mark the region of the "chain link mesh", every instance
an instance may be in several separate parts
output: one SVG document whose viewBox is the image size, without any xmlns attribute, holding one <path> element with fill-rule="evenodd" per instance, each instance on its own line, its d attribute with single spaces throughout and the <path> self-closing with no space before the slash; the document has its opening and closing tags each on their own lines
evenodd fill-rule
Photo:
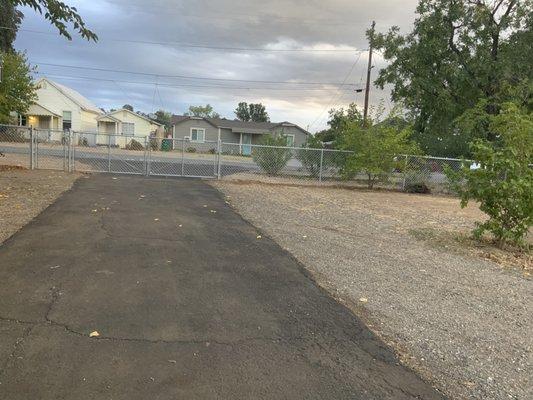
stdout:
<svg viewBox="0 0 533 400">
<path fill-rule="evenodd" d="M 100 172 L 212 178 L 217 177 L 230 180 L 274 181 L 300 184 L 313 183 L 356 186 L 367 185 L 368 176 L 361 172 L 345 180 L 344 168 L 348 159 L 353 156 L 353 152 L 328 149 L 302 148 L 232 143 L 221 143 L 213 141 L 195 142 L 185 139 L 162 138 L 140 135 L 136 136 L 105 134 L 90 132 L 72 132 L 5 125 L 0 125 L 0 164 L 14 165 L 29 168 L 72 170 L 87 172 Z M 447 169 L 456 171 L 465 166 L 469 167 L 472 162 L 458 159 L 413 155 L 402 155 L 395 157 L 392 170 L 381 174 L 375 186 L 385 188 L 415 192 L 452 193 L 446 174 Z"/>
<path fill-rule="evenodd" d="M 5 125 L 0 125 L 0 164 L 3 165 L 15 166 L 27 168 L 31 168 L 31 153 L 30 132 L 30 128 L 26 127 L 22 127 Z"/>
</svg>

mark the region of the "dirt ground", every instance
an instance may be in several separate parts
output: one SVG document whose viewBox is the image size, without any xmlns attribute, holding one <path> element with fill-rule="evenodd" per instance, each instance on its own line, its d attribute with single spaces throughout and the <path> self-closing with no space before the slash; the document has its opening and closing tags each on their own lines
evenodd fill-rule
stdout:
<svg viewBox="0 0 533 400">
<path fill-rule="evenodd" d="M 0 165 L 0 244 L 29 222 L 56 199 L 59 195 L 70 188 L 75 180 L 80 176 L 79 174 L 57 171 L 37 170 L 31 171 L 24 169 L 6 167 L 5 165 Z"/>
<path fill-rule="evenodd" d="M 225 194 L 226 200 L 247 219 L 288 250 L 309 269 L 318 282 L 365 320 L 371 328 L 396 349 L 403 362 L 415 369 L 442 391 L 454 399 L 530 399 L 533 394 L 532 371 L 533 327 L 533 281 L 531 277 L 531 256 L 518 253 L 500 251 L 487 244 L 482 245 L 466 239 L 468 233 L 484 216 L 474 205 L 462 210 L 457 198 L 387 192 L 242 183 L 214 182 L 215 186 Z"/>
</svg>

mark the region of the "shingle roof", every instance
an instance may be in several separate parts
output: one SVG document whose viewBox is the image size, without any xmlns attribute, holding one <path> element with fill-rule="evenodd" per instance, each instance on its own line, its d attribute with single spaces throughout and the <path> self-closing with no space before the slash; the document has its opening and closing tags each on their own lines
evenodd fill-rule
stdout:
<svg viewBox="0 0 533 400">
<path fill-rule="evenodd" d="M 102 114 L 102 110 L 93 103 L 78 92 L 73 89 L 58 83 L 47 78 L 43 78 L 37 82 L 37 84 L 42 81 L 45 80 L 55 87 L 66 96 L 79 105 L 82 109 L 100 114 Z"/>
<path fill-rule="evenodd" d="M 301 130 L 307 134 L 307 131 L 295 124 L 286 121 L 282 122 L 261 122 L 234 120 L 219 118 L 201 118 L 217 128 L 228 128 L 235 132 L 265 133 L 271 131 L 278 127 L 289 126 L 293 126 Z M 193 117 L 182 115 L 172 115 L 172 124 L 177 124 L 188 119 L 197 118 L 199 117 Z"/>
</svg>

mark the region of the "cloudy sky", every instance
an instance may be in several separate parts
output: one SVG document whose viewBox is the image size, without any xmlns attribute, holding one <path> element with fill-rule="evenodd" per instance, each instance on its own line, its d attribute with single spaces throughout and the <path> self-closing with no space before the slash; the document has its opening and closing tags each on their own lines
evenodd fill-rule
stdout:
<svg viewBox="0 0 533 400">
<path fill-rule="evenodd" d="M 239 101 L 264 103 L 273 121 L 289 120 L 315 131 L 326 126 L 328 108 L 344 106 L 353 101 L 362 105 L 363 93 L 355 93 L 354 88 L 363 87 L 368 54 L 365 33 L 372 20 L 376 20 L 377 30 L 384 31 L 396 24 L 404 31 L 411 27 L 417 0 L 252 0 L 238 3 L 230 0 L 198 1 L 164 0 L 147 2 L 139 0 L 102 0 L 80 1 L 69 0 L 68 4 L 76 6 L 88 25 L 100 38 L 96 44 L 74 36 L 71 42 L 59 36 L 43 18 L 32 11 L 24 9 L 26 17 L 17 38 L 16 49 L 27 51 L 28 59 L 38 66 L 39 74 L 74 88 L 104 109 L 117 108 L 128 102 L 136 109 L 148 112 L 163 109 L 179 114 L 185 112 L 189 105 L 211 104 L 223 117 L 234 118 L 233 111 Z M 387 92 L 374 89 L 371 99 L 372 105 L 384 100 L 385 107 L 390 105 Z M 376 69 L 384 64 L 377 53 L 375 57 Z"/>
</svg>

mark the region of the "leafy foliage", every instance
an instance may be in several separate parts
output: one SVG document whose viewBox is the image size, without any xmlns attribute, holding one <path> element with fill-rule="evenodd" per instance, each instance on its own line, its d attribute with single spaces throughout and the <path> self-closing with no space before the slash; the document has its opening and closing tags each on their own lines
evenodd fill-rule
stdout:
<svg viewBox="0 0 533 400">
<path fill-rule="evenodd" d="M 37 100 L 36 90 L 32 76 L 31 77 L 32 68 L 28 63 L 24 53 L 10 52 L 1 54 L 0 56 L 3 60 L 2 77 L 0 84 L 0 123 L 12 123 L 13 118 L 9 113 L 14 112 L 20 114 L 25 114 L 33 101 Z"/>
<path fill-rule="evenodd" d="M 68 30 L 67 24 L 71 24 L 73 29 L 79 33 L 84 39 L 96 41 L 99 39 L 96 34 L 86 27 L 85 23 L 75 7 L 70 7 L 61 1 L 55 0 L 2 0 L 0 10 L 6 10 L 7 15 L 3 15 L 8 17 L 12 16 L 13 20 L 7 21 L 7 25 L 1 25 L 10 27 L 11 33 L 0 32 L 3 37 L 1 41 L 4 51 L 9 50 L 16 36 L 16 32 L 24 16 L 22 12 L 16 10 L 16 6 L 25 6 L 30 8 L 40 14 L 54 26 L 56 27 L 60 34 L 69 40 L 73 40 Z"/>
<path fill-rule="evenodd" d="M 389 65 L 380 71 L 376 83 L 380 88 L 392 83 L 392 100 L 402 101 L 414 120 L 414 137 L 426 152 L 435 155 L 451 156 L 468 155 L 470 150 L 468 143 L 477 138 L 493 141 L 498 139 L 496 133 L 483 127 L 489 115 L 497 115 L 503 103 L 510 100 L 517 101 L 522 105 L 531 104 L 533 69 L 533 39 L 532 35 L 533 17 L 531 0 L 475 0 L 471 1 L 449 0 L 419 0 L 413 31 L 403 36 L 395 26 L 387 34 L 376 34 L 373 40 L 374 46 L 382 52 Z M 475 110 L 480 120 L 469 126 L 458 126 L 457 120 L 466 110 L 470 110 L 477 105 L 481 107 Z M 467 121 L 474 122 L 469 116 Z"/>
<path fill-rule="evenodd" d="M 22 21 L 23 15 L 21 11 L 17 10 L 14 4 L 8 1 L 0 1 L 0 26 L 4 28 L 0 28 L 0 52 L 10 52 L 14 51 L 13 44 L 16 38 L 18 28 Z"/>
<path fill-rule="evenodd" d="M 132 112 L 134 111 L 134 109 L 132 105 L 128 104 L 124 104 L 122 108 L 126 110 L 128 110 Z"/>
<path fill-rule="evenodd" d="M 159 110 L 155 112 L 154 119 L 155 121 L 164 125 L 166 129 L 169 129 L 172 125 L 172 113 L 163 110 Z"/>
<path fill-rule="evenodd" d="M 331 109 L 329 112 L 328 129 L 316 133 L 316 137 L 323 142 L 331 142 L 335 145 L 344 129 L 351 123 L 357 123 L 362 124 L 363 118 L 355 103 L 350 103 L 347 109 L 342 108 L 336 109 Z"/>
<path fill-rule="evenodd" d="M 352 122 L 344 130 L 340 139 L 340 148 L 354 152 L 346 156 L 346 162 L 343 168 L 343 174 L 346 179 L 352 178 L 361 173 L 366 176 L 368 188 L 372 189 L 376 183 L 387 179 L 392 171 L 397 168 L 399 162 L 397 157 L 402 154 L 412 154 L 418 152 L 418 146 L 410 139 L 412 132 L 410 128 L 401 129 L 393 125 L 384 123 L 377 123 L 369 119 L 366 127 L 362 127 L 361 122 Z"/>
<path fill-rule="evenodd" d="M 133 139 L 126 145 L 126 149 L 129 150 L 141 151 L 144 150 L 144 146 L 141 143 L 134 139 Z"/>
<path fill-rule="evenodd" d="M 270 134 L 264 136 L 261 142 L 262 145 L 267 146 L 274 146 L 272 147 L 254 147 L 252 151 L 252 157 L 255 163 L 264 171 L 269 175 L 274 176 L 278 175 L 282 169 L 286 166 L 291 157 L 291 150 L 285 146 L 287 146 L 287 138 L 282 134 Z"/>
<path fill-rule="evenodd" d="M 316 136 L 311 136 L 303 147 L 297 150 L 296 157 L 302 164 L 306 170 L 310 173 L 312 177 L 318 178 L 319 176 L 321 167 L 326 168 L 330 163 L 330 152 L 325 152 L 322 153 L 318 150 L 324 148 L 323 142 Z"/>
<path fill-rule="evenodd" d="M 265 122 L 269 122 L 270 120 L 267 112 L 265 106 L 260 103 L 252 103 L 240 102 L 234 112 L 239 120 L 244 121 Z"/>
<path fill-rule="evenodd" d="M 471 199 L 479 202 L 481 211 L 487 214 L 489 218 L 486 222 L 480 223 L 473 233 L 479 239 L 486 231 L 491 232 L 499 245 L 509 242 L 520 245 L 533 223 L 533 135 L 533 118 L 532 114 L 512 103 L 507 103 L 499 115 L 491 117 L 489 127 L 502 141 L 498 143 L 493 143 L 477 138 L 472 145 L 473 160 L 481 167 L 473 170 L 468 166 L 463 167 L 460 171 L 455 172 L 448 169 L 447 174 L 454 187 L 461 197 L 461 206 L 465 208 Z"/>
<path fill-rule="evenodd" d="M 184 115 L 199 117 L 212 118 L 220 118 L 220 114 L 214 111 L 212 106 L 209 104 L 204 105 L 206 106 L 189 106 L 189 110 Z"/>
</svg>

